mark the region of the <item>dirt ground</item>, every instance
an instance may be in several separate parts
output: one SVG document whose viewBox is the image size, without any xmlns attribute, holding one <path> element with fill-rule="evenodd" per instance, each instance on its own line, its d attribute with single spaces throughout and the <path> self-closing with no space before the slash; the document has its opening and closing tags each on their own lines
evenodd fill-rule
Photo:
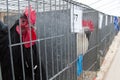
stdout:
<svg viewBox="0 0 120 80">
<path fill-rule="evenodd" d="M 94 80 L 94 79 L 96 76 L 96 72 L 94 71 L 84 71 L 80 76 L 79 78 L 78 76 L 78 80 Z"/>
</svg>

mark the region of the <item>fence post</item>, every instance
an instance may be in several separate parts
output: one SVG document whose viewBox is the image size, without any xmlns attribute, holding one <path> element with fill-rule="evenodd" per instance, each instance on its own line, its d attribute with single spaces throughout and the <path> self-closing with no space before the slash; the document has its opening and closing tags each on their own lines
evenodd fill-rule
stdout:
<svg viewBox="0 0 120 80">
<path fill-rule="evenodd" d="M 96 28 L 96 33 L 97 37 L 96 35 L 97 45 L 97 49 L 96 47 L 97 51 L 97 53 L 96 51 L 97 55 L 97 69 L 96 70 L 99 70 L 100 68 L 100 52 L 99 51 L 100 41 L 99 34 L 100 36 L 99 31 L 99 27 L 98 29 L 99 25 L 99 11 L 97 15 L 98 15 L 98 20 L 97 18 L 98 25 L 97 23 L 98 26 Z M 98 71 L 96 71 L 96 72 L 97 72 Z M 96 73 L 96 75 L 97 75 L 97 74 Z"/>
</svg>

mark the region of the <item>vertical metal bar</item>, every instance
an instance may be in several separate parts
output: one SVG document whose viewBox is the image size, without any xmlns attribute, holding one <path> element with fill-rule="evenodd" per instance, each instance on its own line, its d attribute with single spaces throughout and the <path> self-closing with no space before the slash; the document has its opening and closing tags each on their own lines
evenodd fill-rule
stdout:
<svg viewBox="0 0 120 80">
<path fill-rule="evenodd" d="M 68 58 L 68 61 L 67 59 L 68 63 L 69 65 L 70 63 L 70 55 L 71 57 L 70 52 L 70 48 L 69 50 L 70 46 L 70 40 L 69 40 L 71 35 L 70 30 L 71 27 L 69 25 L 70 24 L 69 21 L 70 18 L 68 16 L 68 23 L 65 23 L 69 26 L 66 27 L 68 27 L 67 36 L 67 41 L 68 47 L 67 45 L 68 49 L 68 56 L 67 54 Z M 70 80 L 70 74 L 71 66 L 68 70 L 68 74 L 67 77 L 68 75 L 68 80 Z M 64 6 L 66 7 L 65 11 L 66 9 L 68 13 L 68 2 L 66 2 Z"/>
<path fill-rule="evenodd" d="M 64 0 L 62 0 L 63 2 L 62 6 L 63 8 L 64 11 L 64 4 L 65 4 Z"/>
<path fill-rule="evenodd" d="M 95 35 L 96 39 L 96 44 L 94 45 L 98 45 L 96 48 L 97 53 L 96 56 L 96 60 L 93 64 L 96 62 L 97 62 L 97 67 L 96 65 L 92 66 L 98 69 L 100 62 L 99 64 L 100 60 L 100 56 L 98 52 L 100 51 L 98 51 L 99 49 L 99 39 L 98 26 L 100 25 L 95 26 L 96 28 L 96 37 Z M 97 24 L 99 21 L 98 22 L 99 18 L 98 20 L 99 17 L 97 12 L 97 14 Z M 95 75 L 97 74 L 97 71 L 95 72 L 96 74 Z M 92 19 L 92 15 L 90 18 Z M 95 19 L 94 18 L 94 20 L 95 20 Z M 94 77 L 95 77 L 95 76 L 94 76 Z"/>
<path fill-rule="evenodd" d="M 82 40 L 83 43 L 82 43 L 82 54 L 84 56 L 84 53 L 83 52 L 84 52 L 84 48 L 83 47 L 84 46 L 84 38 Z M 82 72 L 82 78 L 84 80 L 85 75 L 84 75 L 84 71 Z M 82 34 L 82 36 L 86 35 L 85 32 L 82 30 L 84 33 Z M 83 68 L 83 64 L 85 64 L 82 62 L 82 68 Z M 84 16 L 82 16 L 82 19 Z M 79 57 L 78 55 L 77 57 Z M 89 43 L 89 42 L 88 42 Z M 89 44 L 88 45 L 89 45 Z M 84 57 L 83 58 L 84 58 Z"/>
<path fill-rule="evenodd" d="M 84 80 L 85 75 L 83 70 L 82 75 L 82 79 Z M 83 47 L 82 48 L 82 53 L 84 59 Z M 87 34 L 85 34 L 84 30 L 82 30 L 84 33 L 83 35 L 82 33 L 83 36 Z M 84 66 L 83 67 L 84 63 L 82 62 L 82 69 Z M 84 19 L 84 15 L 81 17 Z M 82 42 L 84 42 L 84 39 L 82 39 Z M 88 44 L 89 46 L 89 42 L 88 40 Z M 84 44 L 81 45 L 84 46 Z M 84 12 L 82 13 L 84 14 Z M 78 57 L 78 56 L 77 55 L 77 57 Z"/>
<path fill-rule="evenodd" d="M 38 43 L 38 53 L 39 57 L 38 55 L 39 60 L 39 64 L 40 76 L 39 75 L 40 79 L 41 80 L 42 80 L 42 75 L 41 62 L 41 51 L 40 46 L 41 44 L 39 39 Z M 38 34 L 39 36 L 39 32 L 38 31 L 40 30 L 38 24 L 37 26 L 37 22 L 38 18 L 37 18 L 39 14 L 38 11 L 39 8 L 37 7 L 39 7 L 38 2 L 39 4 L 38 0 L 36 0 L 36 3 L 35 3 L 37 11 L 36 24 L 35 25 L 37 29 L 37 34 L 38 38 L 39 38 Z"/>
<path fill-rule="evenodd" d="M 23 48 L 22 44 L 20 45 L 21 49 L 21 53 L 22 65 L 23 78 L 23 80 L 25 80 L 25 72 L 24 63 L 23 52 Z M 20 22 L 20 19 L 19 19 L 19 23 L 20 23 L 19 25 L 20 29 L 20 43 L 22 43 L 22 33 L 20 25 L 21 24 Z M 20 18 L 20 1 L 18 0 L 18 11 L 19 17 Z"/>
<path fill-rule="evenodd" d="M 61 0 L 59 0 L 59 10 L 61 10 Z"/>
<path fill-rule="evenodd" d="M 71 8 L 70 9 L 72 10 L 71 13 L 72 11 L 71 16 L 72 14 L 71 19 L 73 19 L 73 20 L 70 20 L 74 23 L 70 26 L 73 26 L 71 29 L 71 31 L 73 31 L 74 34 L 74 27 L 75 26 L 74 22 L 74 4 L 71 3 Z M 75 74 L 75 70 L 76 70 L 74 66 L 73 70 L 73 74 Z M 73 76 L 73 79 L 75 79 L 75 76 Z M 75 51 L 76 50 L 72 51 L 75 52 Z M 75 59 L 75 54 L 74 57 Z M 73 18 L 72 17 L 73 15 Z M 75 46 L 74 45 L 74 47 L 75 47 Z M 73 58 L 73 60 L 74 60 L 74 59 Z M 73 29 L 73 30 L 72 30 L 72 29 Z"/>
<path fill-rule="evenodd" d="M 64 42 L 65 40 L 64 45 L 64 51 L 65 57 L 64 55 L 65 60 L 65 64 L 64 67 L 67 67 L 67 47 L 66 49 L 67 45 L 67 41 L 66 37 L 67 33 L 66 35 L 66 28 L 64 24 L 63 30 L 64 32 L 63 31 L 64 35 Z M 65 71 L 63 77 L 63 78 L 67 79 L 67 76 L 66 75 L 67 71 Z M 64 1 L 62 0 L 62 8 L 61 8 L 64 12 L 64 7 L 63 4 L 64 6 Z"/>
<path fill-rule="evenodd" d="M 45 40 L 45 56 L 46 68 L 46 79 L 48 80 L 48 65 L 47 67 L 48 63 L 47 60 L 47 56 L 46 43 L 46 38 Z M 43 24 L 44 30 L 44 37 L 46 37 L 46 28 L 45 24 Z M 43 0 L 43 14 L 45 11 L 45 0 Z M 43 18 L 43 20 L 44 20 L 44 19 Z"/>
<path fill-rule="evenodd" d="M 12 49 L 10 45 L 11 45 L 11 38 L 10 27 L 8 27 L 8 31 L 9 43 L 10 54 L 11 66 L 12 72 L 12 76 L 13 80 L 15 80 L 14 68 L 13 59 Z M 9 11 L 8 4 L 8 0 L 6 0 L 7 13 L 7 23 L 8 25 L 8 21 Z"/>
<path fill-rule="evenodd" d="M 55 1 L 55 12 L 56 10 L 56 0 Z"/>
<path fill-rule="evenodd" d="M 57 62 L 57 67 L 56 65 L 57 69 L 57 74 L 59 71 L 59 66 L 58 61 L 59 63 L 58 58 L 58 38 L 60 37 L 56 38 L 55 37 L 56 49 L 55 47 L 56 51 L 57 56 L 56 54 Z M 56 8 L 56 0 L 54 0 L 55 8 L 54 17 L 55 15 L 55 22 L 56 20 L 55 26 L 59 25 L 58 24 L 56 16 L 57 15 Z M 58 30 L 56 26 L 55 29 L 56 31 L 55 36 L 58 36 Z M 58 79 L 59 80 L 59 78 L 58 76 L 56 80 Z"/>
<path fill-rule="evenodd" d="M 84 56 L 86 52 L 85 51 L 85 47 L 84 49 L 85 41 L 83 37 L 82 42 L 83 42 L 82 47 L 82 55 L 84 59 Z M 81 33 L 82 31 L 82 36 L 86 37 L 87 41 L 88 39 L 87 40 L 86 34 L 83 27 L 82 26 L 82 30 Z M 85 77 L 84 69 L 82 73 L 84 73 L 82 75 L 82 79 L 86 78 Z M 82 13 L 83 17 L 82 15 L 82 21 L 84 18 L 83 19 L 84 15 L 83 16 L 84 12 L 82 12 Z M 82 60 L 82 68 L 82 70 L 84 66 L 83 65 L 84 64 Z M 89 45 L 89 41 L 88 40 L 88 45 Z M 83 9 L 83 11 L 84 11 L 84 10 Z M 80 55 L 79 54 L 79 56 L 80 56 Z"/>
<path fill-rule="evenodd" d="M 98 28 L 99 24 L 98 25 L 96 28 L 96 35 L 97 33 L 96 37 L 97 41 L 96 39 L 97 43 L 98 46 L 96 47 L 97 55 L 97 60 L 96 61 L 98 65 L 97 64 L 97 69 L 100 68 L 100 55 L 99 50 L 100 52 L 99 48 L 100 49 L 99 41 L 100 37 L 98 30 L 99 31 L 98 29 L 100 28 Z M 97 14 L 97 23 L 99 23 L 99 19 L 100 21 L 99 16 L 99 12 L 97 12 L 98 16 Z M 97 70 L 95 76 L 96 78 L 97 75 Z"/>
<path fill-rule="evenodd" d="M 63 39 L 63 37 L 61 37 L 60 44 L 61 44 L 60 51 L 61 52 L 60 54 L 61 56 L 60 57 L 61 61 L 60 59 L 61 64 L 60 62 L 61 66 L 61 71 L 63 68 L 63 63 L 62 65 L 63 61 L 63 52 L 62 47 L 63 43 L 62 45 L 63 41 L 62 43 Z M 58 3 L 59 7 L 59 11 L 61 11 L 61 0 L 59 0 L 59 5 Z M 63 72 L 60 77 L 60 79 L 64 80 L 62 79 L 64 79 L 63 76 Z M 62 28 L 61 31 L 62 33 L 60 34 L 63 34 L 63 32 Z M 60 21 L 62 20 L 59 20 L 59 24 L 60 26 Z"/>
<path fill-rule="evenodd" d="M 66 64 L 67 64 L 67 67 L 69 65 L 69 26 L 67 26 L 67 29 L 65 30 L 66 31 L 66 51 L 68 51 L 66 52 Z M 67 74 L 66 76 L 67 76 L 66 79 L 69 80 L 69 76 L 68 76 L 69 75 L 69 70 L 70 70 L 70 68 L 68 70 L 66 70 Z M 63 11 L 67 10 L 65 9 L 65 6 L 67 6 L 67 4 L 65 4 L 65 1 L 63 1 Z M 68 23 L 65 24 L 68 25 Z M 68 19 L 68 18 L 67 19 Z M 65 27 L 66 27 L 66 26 Z"/>
<path fill-rule="evenodd" d="M 51 37 L 51 43 L 52 51 L 52 76 L 54 76 L 54 61 L 53 48 L 53 40 Z M 51 25 L 52 23 L 53 25 L 53 19 L 51 19 L 51 23 L 51 24 L 50 23 L 51 27 L 51 36 L 52 38 L 53 34 L 53 30 L 52 25 Z M 51 0 L 50 1 L 50 11 L 52 11 L 52 4 Z"/>
<path fill-rule="evenodd" d="M 58 61 L 59 57 L 58 59 L 59 55 L 58 49 L 59 47 L 58 42 L 58 38 L 60 37 L 56 38 L 56 50 L 57 54 L 56 52 L 57 56 L 57 74 L 59 71 L 59 59 Z M 55 26 L 59 25 L 58 22 L 57 16 L 56 18 L 57 13 L 56 8 L 57 10 L 56 5 L 57 7 L 56 2 L 56 0 L 54 0 L 55 2 L 55 22 L 56 20 Z M 58 36 L 59 35 L 57 27 L 56 28 L 56 36 Z M 59 77 L 59 75 L 56 79 L 56 80 L 60 80 Z"/>
<path fill-rule="evenodd" d="M 72 21 L 71 24 L 73 21 L 73 24 L 71 26 L 73 26 L 73 27 L 71 27 L 71 32 L 73 29 L 73 34 L 74 32 L 74 8 L 74 4 L 71 3 L 71 5 L 72 5 L 70 9 L 71 9 L 71 19 L 73 19 L 73 20 L 70 21 Z M 73 69 L 73 74 L 76 74 L 75 73 L 75 66 Z M 73 75 L 73 79 L 75 79 L 75 76 Z M 74 58 L 73 61 L 75 59 L 75 55 L 74 54 Z M 75 50 L 72 51 L 75 52 Z M 73 15 L 73 18 L 72 17 Z"/>
<path fill-rule="evenodd" d="M 34 67 L 33 60 L 33 56 L 32 51 L 33 53 L 32 46 L 32 42 L 30 42 L 30 47 L 31 45 L 30 50 L 31 59 L 32 71 L 32 80 L 34 80 Z M 30 41 L 32 41 L 31 35 L 32 37 L 31 29 L 30 16 L 30 1 L 28 1 L 28 17 L 29 15 L 28 19 L 30 31 Z"/>
<path fill-rule="evenodd" d="M 73 49 L 74 49 L 72 41 L 75 39 L 73 38 L 72 37 L 72 32 L 70 32 L 70 45 L 71 43 L 70 48 L 70 61 L 71 63 L 73 59 L 74 60 L 73 58 L 75 57 L 71 55 L 76 53 L 73 53 Z M 74 77 L 74 72 L 72 72 L 74 68 L 74 66 L 73 65 L 75 64 L 73 64 L 71 68 L 71 72 L 69 73 L 73 74 L 72 77 L 70 74 L 70 79 L 73 80 L 73 75 Z M 71 5 L 71 1 L 69 0 L 67 2 L 68 8 L 66 9 L 70 10 L 72 8 Z M 69 16 L 69 21 L 70 27 L 71 29 L 71 16 L 70 14 Z M 71 10 L 70 13 L 71 14 Z M 69 5 L 70 5 L 70 6 L 69 7 Z"/>
</svg>

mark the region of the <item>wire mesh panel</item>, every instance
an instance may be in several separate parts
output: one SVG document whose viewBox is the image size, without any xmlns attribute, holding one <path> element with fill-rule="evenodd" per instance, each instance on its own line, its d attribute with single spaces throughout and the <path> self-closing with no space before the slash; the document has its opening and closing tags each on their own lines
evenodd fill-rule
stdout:
<svg viewBox="0 0 120 80">
<path fill-rule="evenodd" d="M 83 27 L 85 34 L 84 34 L 87 38 L 88 39 L 88 43 L 87 42 L 85 38 L 82 39 L 84 40 L 83 45 L 88 44 L 88 49 L 87 50 L 86 52 L 82 53 L 83 55 L 83 72 L 80 76 L 79 80 L 92 80 L 96 77 L 97 73 L 97 72 L 100 68 L 100 66 L 102 63 L 106 54 L 113 39 L 115 35 L 115 32 L 113 23 L 111 23 L 110 18 L 111 17 L 107 15 L 107 18 L 106 15 L 103 15 L 102 17 L 102 21 L 100 24 L 99 21 L 100 21 L 99 12 L 96 11 L 91 9 L 85 9 L 83 12 Z M 84 45 L 83 50 L 86 48 Z M 101 27 L 98 26 L 101 24 Z"/>
<path fill-rule="evenodd" d="M 100 62 L 100 66 L 102 64 L 102 60 L 103 61 L 107 51 L 108 51 L 110 44 L 111 44 L 116 32 L 114 28 L 113 22 L 110 21 L 110 16 L 108 16 L 108 25 L 105 25 L 105 21 L 106 19 L 105 14 L 103 14 L 103 18 L 102 27 L 103 28 L 99 29 L 99 35 L 100 33 L 99 40 L 99 45 L 100 43 L 99 48 Z"/>
<path fill-rule="evenodd" d="M 58 10 L 60 11 L 56 11 L 46 12 L 40 13 L 39 17 L 38 18 L 43 20 L 38 20 L 39 28 L 39 32 L 40 36 L 39 34 L 40 39 L 43 38 L 43 40 L 41 42 L 41 53 L 45 53 L 45 47 L 46 49 L 47 57 L 47 61 L 48 61 L 46 65 L 49 70 L 48 71 L 49 76 L 47 77 L 49 78 L 53 76 L 59 72 L 63 69 L 70 63 L 71 59 L 75 59 L 75 54 L 71 54 L 71 52 L 75 53 L 76 52 L 72 50 L 75 50 L 75 46 L 74 45 L 71 41 L 74 41 L 75 43 L 75 35 L 70 34 L 70 21 L 69 23 L 70 19 L 69 21 L 70 14 L 70 10 Z M 44 61 L 46 61 L 45 58 L 45 54 L 42 54 L 43 57 L 44 55 Z M 47 27 L 46 28 L 45 32 L 44 30 L 43 32 L 44 28 L 43 26 Z M 46 34 L 46 36 L 43 35 L 44 31 Z M 46 47 L 45 44 L 45 39 L 46 41 Z M 67 73 L 65 72 L 62 73 L 66 73 L 66 76 L 67 76 Z M 67 77 L 66 78 L 65 76 L 63 80 L 67 78 Z M 72 49 L 69 47 L 73 47 Z M 71 57 L 73 58 L 70 59 L 70 57 Z M 72 37 L 71 39 L 69 38 Z M 58 77 L 57 79 L 59 79 Z"/>
<path fill-rule="evenodd" d="M 86 30 L 85 31 L 88 41 L 88 49 L 86 53 L 84 54 L 83 61 L 83 71 L 84 69 L 83 75 L 83 77 L 84 75 L 83 80 L 91 79 L 92 80 L 96 75 L 96 71 L 98 67 L 97 56 L 98 41 L 99 34 L 98 33 L 98 12 L 97 12 L 93 10 L 85 10 L 83 13 L 83 20 L 86 21 L 87 24 L 90 24 L 85 26 L 83 24 L 83 27 L 87 27 L 86 26 L 90 28 Z"/>
</svg>

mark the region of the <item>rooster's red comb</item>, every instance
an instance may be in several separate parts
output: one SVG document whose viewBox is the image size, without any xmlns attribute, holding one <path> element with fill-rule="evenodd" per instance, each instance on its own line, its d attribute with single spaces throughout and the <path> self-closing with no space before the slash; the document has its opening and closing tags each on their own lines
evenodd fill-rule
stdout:
<svg viewBox="0 0 120 80">
<path fill-rule="evenodd" d="M 36 20 L 36 11 L 32 9 L 31 5 L 30 7 L 26 7 L 25 12 L 24 10 L 24 14 L 28 17 L 26 18 L 30 19 L 30 22 L 33 26 L 35 24 Z M 29 18 L 29 16 L 30 16 L 30 17 Z"/>
</svg>

